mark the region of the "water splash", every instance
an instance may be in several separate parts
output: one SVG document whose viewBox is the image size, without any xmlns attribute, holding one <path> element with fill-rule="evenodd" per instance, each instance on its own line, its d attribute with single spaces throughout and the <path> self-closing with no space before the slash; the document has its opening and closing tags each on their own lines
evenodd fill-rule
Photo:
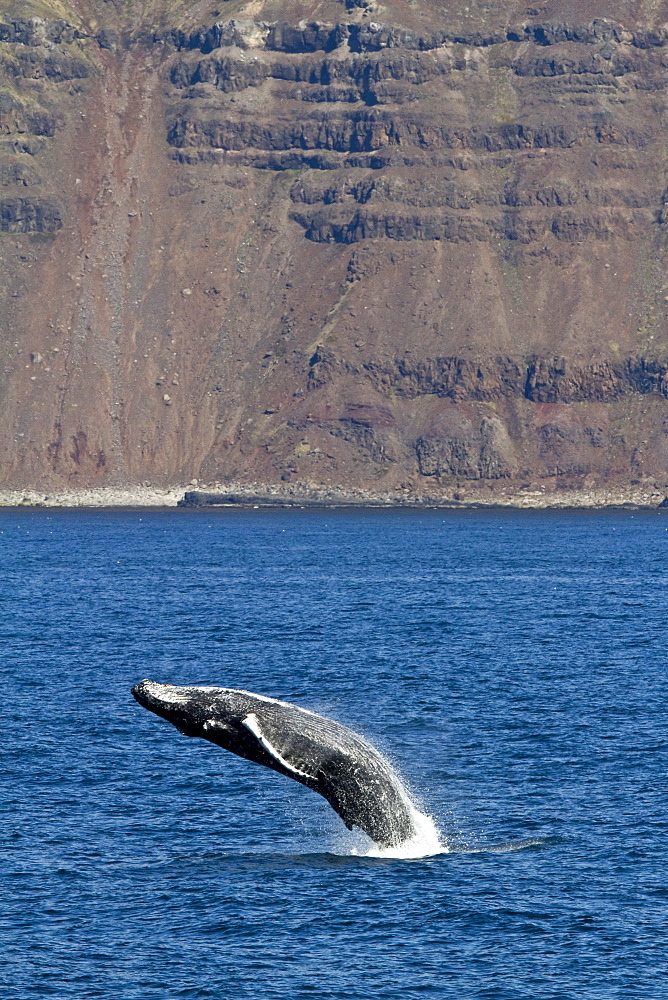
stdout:
<svg viewBox="0 0 668 1000">
<path fill-rule="evenodd" d="M 366 850 L 353 849 L 350 854 L 372 858 L 399 859 L 407 860 L 434 856 L 448 852 L 448 846 L 442 843 L 440 832 L 432 818 L 417 810 L 412 804 L 410 806 L 415 832 L 411 838 L 396 846 L 382 847 L 374 843 Z"/>
</svg>

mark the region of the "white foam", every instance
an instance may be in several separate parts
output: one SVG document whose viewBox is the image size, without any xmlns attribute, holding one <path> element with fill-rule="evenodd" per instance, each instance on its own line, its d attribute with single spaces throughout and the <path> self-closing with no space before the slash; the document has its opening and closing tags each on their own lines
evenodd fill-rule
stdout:
<svg viewBox="0 0 668 1000">
<path fill-rule="evenodd" d="M 416 832 L 413 837 L 397 846 L 383 847 L 373 843 L 368 850 L 354 850 L 350 852 L 355 855 L 372 858 L 403 859 L 415 859 L 434 856 L 439 854 L 448 853 L 448 846 L 442 843 L 439 830 L 431 817 L 418 811 L 415 807 L 411 806 L 412 816 Z"/>
</svg>

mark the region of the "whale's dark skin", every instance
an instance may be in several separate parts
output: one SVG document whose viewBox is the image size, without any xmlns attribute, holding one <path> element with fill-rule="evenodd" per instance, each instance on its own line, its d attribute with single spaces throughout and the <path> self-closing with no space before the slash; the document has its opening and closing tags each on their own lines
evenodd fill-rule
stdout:
<svg viewBox="0 0 668 1000">
<path fill-rule="evenodd" d="M 185 735 L 203 738 L 239 756 L 277 771 L 316 791 L 327 800 L 349 829 L 356 825 L 382 847 L 397 847 L 415 835 L 413 811 L 404 789 L 389 765 L 377 751 L 359 735 L 337 722 L 287 703 L 244 691 L 211 687 L 178 687 L 145 680 L 132 689 L 135 699 L 144 707 L 169 721 Z"/>
</svg>

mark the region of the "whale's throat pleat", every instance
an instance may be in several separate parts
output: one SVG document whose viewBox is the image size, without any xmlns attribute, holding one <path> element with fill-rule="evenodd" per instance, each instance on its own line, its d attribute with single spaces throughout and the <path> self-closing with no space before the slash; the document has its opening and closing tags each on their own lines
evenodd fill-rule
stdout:
<svg viewBox="0 0 668 1000">
<path fill-rule="evenodd" d="M 251 713 L 242 720 L 242 724 L 258 741 L 265 750 L 279 763 L 291 773 L 312 780 L 316 780 L 316 778 L 292 764 L 267 737 L 263 732 L 259 720 L 255 714 Z"/>
</svg>

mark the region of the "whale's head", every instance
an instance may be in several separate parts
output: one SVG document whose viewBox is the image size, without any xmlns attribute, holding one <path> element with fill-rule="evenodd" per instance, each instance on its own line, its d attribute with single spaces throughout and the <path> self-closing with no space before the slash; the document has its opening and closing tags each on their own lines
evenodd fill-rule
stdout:
<svg viewBox="0 0 668 1000">
<path fill-rule="evenodd" d="M 300 710 L 270 698 L 239 690 L 208 686 L 184 687 L 158 683 L 147 679 L 133 687 L 131 693 L 140 705 L 168 721 L 186 736 L 203 738 L 239 756 L 273 767 L 280 756 L 269 752 L 267 742 L 258 730 L 259 723 L 255 713 L 270 706 L 300 712 Z"/>
<path fill-rule="evenodd" d="M 162 684 L 145 679 L 132 688 L 131 693 L 140 705 L 152 712 L 166 719 L 185 735 L 208 738 L 212 717 L 216 718 L 216 726 L 221 729 L 228 725 L 234 727 L 239 722 L 238 713 L 231 697 L 234 693 L 221 688 L 211 687 L 183 687 L 166 684 Z"/>
</svg>

